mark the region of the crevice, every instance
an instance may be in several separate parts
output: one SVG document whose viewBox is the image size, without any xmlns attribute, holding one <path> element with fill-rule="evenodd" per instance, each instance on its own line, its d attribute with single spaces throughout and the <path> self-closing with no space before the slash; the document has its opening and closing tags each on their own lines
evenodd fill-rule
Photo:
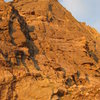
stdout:
<svg viewBox="0 0 100 100">
<path fill-rule="evenodd" d="M 10 19 L 8 23 L 9 34 L 11 39 L 11 43 L 14 45 L 16 45 L 14 41 L 14 39 L 12 35 L 13 35 L 13 29 L 14 31 L 13 26 L 14 19 L 17 17 L 12 13 L 14 13 L 13 9 L 10 14 Z"/>
<path fill-rule="evenodd" d="M 39 68 L 37 60 L 35 59 L 35 55 L 38 54 L 39 50 L 38 49 L 35 45 L 29 33 L 30 33 L 29 27 L 26 22 L 22 16 L 20 16 L 19 12 L 15 9 L 13 5 L 11 4 L 12 9 L 10 18 L 8 26 L 9 26 L 9 36 L 10 34 L 12 44 L 16 45 L 14 41 L 14 39 L 12 35 L 13 35 L 13 22 L 15 18 L 17 19 L 20 26 L 21 30 L 24 35 L 26 39 L 26 47 L 28 48 L 29 56 L 33 62 L 36 69 L 39 70 L 41 69 Z M 25 54 L 21 51 L 20 51 L 16 53 L 15 52 L 16 59 L 18 66 L 20 64 L 19 57 L 19 55 L 21 55 L 21 60 L 24 66 L 26 66 L 25 61 Z M 33 26 L 31 31 L 34 31 L 34 27 Z M 20 52 L 21 54 L 18 53 Z"/>
<path fill-rule="evenodd" d="M 0 86 L 0 100 L 2 100 L 2 91 L 5 90 L 5 86 L 3 85 L 4 86 Z"/>
<path fill-rule="evenodd" d="M 16 86 L 16 81 L 12 81 L 15 80 L 16 80 L 16 78 L 13 74 L 13 73 L 12 71 L 13 78 L 8 89 L 6 100 L 12 100 L 14 98 L 14 94 Z"/>
<path fill-rule="evenodd" d="M 16 50 L 15 52 L 15 56 L 16 60 L 18 66 L 20 66 L 21 61 L 24 66 L 25 67 L 26 67 L 28 73 L 29 71 L 29 69 L 27 67 L 25 62 L 26 56 L 24 52 L 20 50 Z"/>
<path fill-rule="evenodd" d="M 86 42 L 85 47 L 84 47 L 86 51 L 86 53 L 90 56 L 88 57 L 92 57 L 95 62 L 98 63 L 99 61 L 98 57 L 97 56 L 93 51 L 94 50 L 90 50 L 88 43 L 89 42 Z M 95 51 L 96 49 L 96 43 L 94 47 L 95 47 Z"/>
<path fill-rule="evenodd" d="M 3 53 L 3 52 L 0 48 L 0 54 L 2 54 L 2 56 L 3 56 L 5 60 L 8 65 L 8 66 L 12 66 L 12 63 L 10 58 L 9 60 L 8 53 Z"/>
<path fill-rule="evenodd" d="M 88 65 L 92 66 L 96 65 L 92 62 L 86 62 L 81 64 L 82 65 Z"/>
</svg>

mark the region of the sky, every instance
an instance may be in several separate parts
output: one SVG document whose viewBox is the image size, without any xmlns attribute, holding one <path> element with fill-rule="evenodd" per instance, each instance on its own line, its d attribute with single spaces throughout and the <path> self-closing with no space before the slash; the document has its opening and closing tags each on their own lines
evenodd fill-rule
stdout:
<svg viewBox="0 0 100 100">
<path fill-rule="evenodd" d="M 3 1 L 8 2 L 12 1 L 14 0 L 5 0 Z"/>
<path fill-rule="evenodd" d="M 81 22 L 86 22 L 86 24 L 91 26 L 95 28 L 100 32 L 100 0 L 59 0 L 62 5 L 68 10 L 69 10 L 76 19 Z"/>
</svg>

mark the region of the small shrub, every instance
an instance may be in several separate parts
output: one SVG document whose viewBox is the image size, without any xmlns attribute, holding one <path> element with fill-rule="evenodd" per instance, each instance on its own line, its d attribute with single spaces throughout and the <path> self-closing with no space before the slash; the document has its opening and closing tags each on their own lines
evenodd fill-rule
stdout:
<svg viewBox="0 0 100 100">
<path fill-rule="evenodd" d="M 50 4 L 49 7 L 49 11 L 53 12 L 52 11 L 52 4 Z"/>
<path fill-rule="evenodd" d="M 85 74 L 85 77 L 86 81 L 90 82 L 88 75 L 89 74 Z"/>
<path fill-rule="evenodd" d="M 34 32 L 35 28 L 34 26 L 28 26 L 29 33 L 30 32 Z"/>
<path fill-rule="evenodd" d="M 78 71 L 77 71 L 77 76 L 78 80 L 80 76 L 80 72 Z"/>
<path fill-rule="evenodd" d="M 35 15 L 35 11 L 33 11 L 32 10 L 31 15 Z"/>
<path fill-rule="evenodd" d="M 65 91 L 61 89 L 60 88 L 57 92 L 57 95 L 60 97 L 64 96 Z"/>
<path fill-rule="evenodd" d="M 92 51 L 90 51 L 88 52 L 90 57 L 94 57 L 93 58 L 95 61 L 96 62 L 98 63 L 99 60 L 95 53 Z"/>
<path fill-rule="evenodd" d="M 72 79 L 70 78 L 68 78 L 65 83 L 66 85 L 71 86 L 72 86 Z"/>
</svg>

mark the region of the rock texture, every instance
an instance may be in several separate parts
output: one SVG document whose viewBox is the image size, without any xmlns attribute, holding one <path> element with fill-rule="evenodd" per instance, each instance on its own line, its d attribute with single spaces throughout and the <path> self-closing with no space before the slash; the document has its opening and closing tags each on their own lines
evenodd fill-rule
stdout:
<svg viewBox="0 0 100 100">
<path fill-rule="evenodd" d="M 68 11 L 61 6 L 57 0 L 16 0 L 10 3 L 4 3 L 3 0 L 0 0 L 0 100 L 99 100 L 100 98 L 100 36 L 98 32 L 94 29 L 89 26 L 87 26 L 83 23 L 78 22 Z"/>
</svg>

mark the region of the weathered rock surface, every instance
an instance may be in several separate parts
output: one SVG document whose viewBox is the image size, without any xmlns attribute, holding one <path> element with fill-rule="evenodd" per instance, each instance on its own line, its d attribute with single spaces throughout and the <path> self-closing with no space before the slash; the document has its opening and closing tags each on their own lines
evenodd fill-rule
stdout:
<svg viewBox="0 0 100 100">
<path fill-rule="evenodd" d="M 57 0 L 16 0 L 11 3 L 4 3 L 3 0 L 0 0 L 0 100 L 61 100 L 99 100 L 100 98 L 100 36 L 98 32 L 94 29 L 89 26 L 87 26 L 83 23 L 78 22 L 68 11 L 61 6 Z"/>
</svg>

